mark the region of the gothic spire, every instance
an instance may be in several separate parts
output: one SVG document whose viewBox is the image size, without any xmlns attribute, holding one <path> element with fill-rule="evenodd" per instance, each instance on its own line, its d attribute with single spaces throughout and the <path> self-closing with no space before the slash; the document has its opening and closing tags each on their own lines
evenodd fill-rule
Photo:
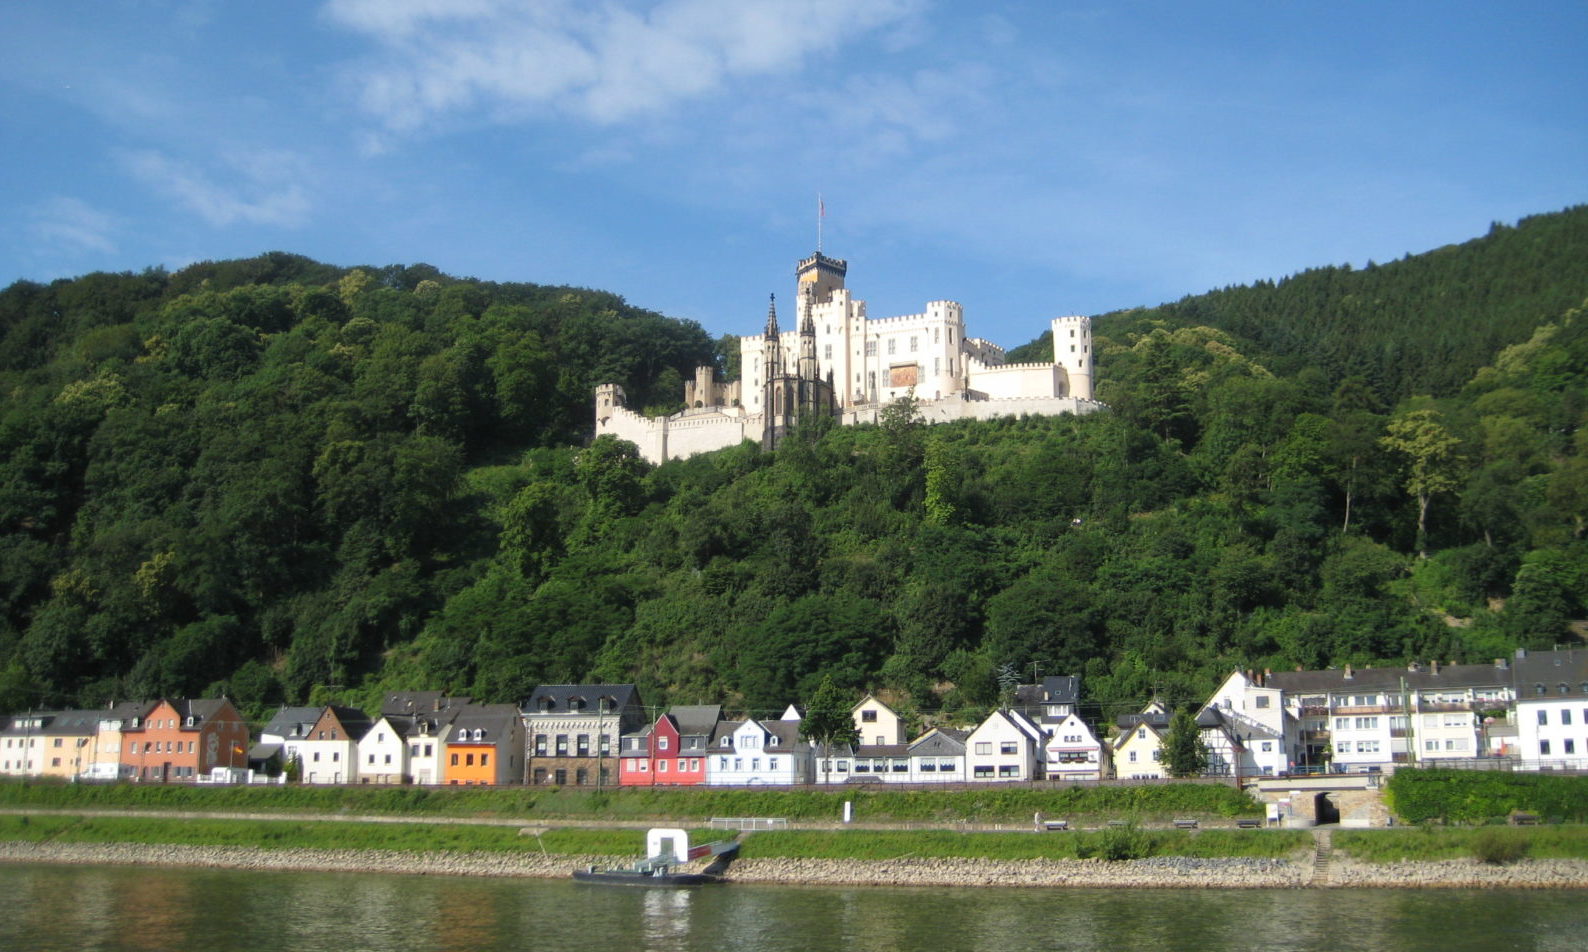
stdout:
<svg viewBox="0 0 1588 952">
<path fill-rule="evenodd" d="M 777 319 L 775 305 L 775 293 L 770 296 L 768 313 L 765 327 L 764 336 L 768 338 L 775 338 L 780 334 Z"/>
</svg>

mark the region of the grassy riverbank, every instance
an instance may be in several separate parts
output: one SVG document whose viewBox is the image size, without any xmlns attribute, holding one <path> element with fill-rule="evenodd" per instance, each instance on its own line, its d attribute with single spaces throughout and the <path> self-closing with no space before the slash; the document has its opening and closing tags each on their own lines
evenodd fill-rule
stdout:
<svg viewBox="0 0 1588 952">
<path fill-rule="evenodd" d="M 1361 861 L 1370 863 L 1427 862 L 1471 858 L 1486 862 L 1505 863 L 1523 859 L 1588 859 L 1588 826 L 1563 825 L 1556 826 L 1514 827 L 1489 826 L 1472 828 L 1430 827 L 1337 831 L 1332 835 L 1335 848 Z"/>
<path fill-rule="evenodd" d="M 446 824 L 344 822 L 303 824 L 282 820 L 187 819 L 50 815 L 46 816 L 0 816 L 0 841 L 43 843 L 127 843 L 144 845 L 253 847 L 265 849 L 336 849 L 636 856 L 643 851 L 643 836 L 635 830 L 561 828 L 526 837 L 513 827 Z M 1121 859 L 1154 856 L 1279 858 L 1308 849 L 1312 840 L 1304 831 L 1150 830 L 1130 828 L 1056 834 L 964 833 L 949 831 L 780 831 L 746 836 L 741 856 L 766 859 L 889 859 L 903 857 L 1007 860 L 1105 858 Z M 697 830 L 690 833 L 696 843 L 727 835 L 720 831 Z"/>
<path fill-rule="evenodd" d="M 993 786 L 951 790 L 895 790 L 855 787 L 832 790 L 656 789 L 593 790 L 588 788 L 524 787 L 320 787 L 304 785 L 245 787 L 139 784 L 95 785 L 14 781 L 0 783 L 0 807 L 66 809 L 150 809 L 261 813 L 344 812 L 373 815 L 521 818 L 528 822 L 557 819 L 704 821 L 714 817 L 778 817 L 807 822 L 837 820 L 848 801 L 857 820 L 896 823 L 1030 823 L 1035 812 L 1080 823 L 1126 818 L 1150 825 L 1183 816 L 1226 818 L 1260 816 L 1263 808 L 1240 790 L 1225 784 L 1179 783 L 1053 788 Z"/>
</svg>

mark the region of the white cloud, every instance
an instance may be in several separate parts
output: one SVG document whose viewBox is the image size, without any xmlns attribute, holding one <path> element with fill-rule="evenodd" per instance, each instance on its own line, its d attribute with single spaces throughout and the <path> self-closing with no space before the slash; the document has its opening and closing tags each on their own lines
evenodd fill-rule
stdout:
<svg viewBox="0 0 1588 952">
<path fill-rule="evenodd" d="M 233 184 L 218 183 L 214 174 L 154 150 L 124 152 L 122 158 L 129 171 L 156 191 L 188 208 L 213 226 L 226 226 L 236 222 L 292 227 L 307 221 L 311 206 L 303 181 L 307 174 L 307 164 L 296 154 L 274 150 L 242 153 L 225 158 L 222 173 L 233 180 Z"/>
<path fill-rule="evenodd" d="M 92 252 L 113 253 L 117 250 L 111 235 L 118 229 L 115 219 L 77 198 L 57 196 L 40 203 L 29 210 L 30 231 L 37 243 L 61 249 L 68 253 Z"/>
<path fill-rule="evenodd" d="M 546 110 L 560 111 L 600 123 L 614 123 L 712 93 L 739 79 L 798 71 L 808 60 L 878 27 L 906 23 L 920 0 L 628 0 L 594 5 L 562 0 L 329 0 L 324 13 L 331 21 L 374 40 L 376 54 L 349 71 L 364 108 L 394 130 L 411 130 L 451 113 L 479 110 L 499 118 Z"/>
</svg>

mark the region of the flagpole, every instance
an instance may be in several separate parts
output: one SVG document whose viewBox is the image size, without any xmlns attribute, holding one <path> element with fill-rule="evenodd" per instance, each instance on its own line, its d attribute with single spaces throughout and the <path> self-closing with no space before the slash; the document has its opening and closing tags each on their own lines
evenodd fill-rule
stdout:
<svg viewBox="0 0 1588 952">
<path fill-rule="evenodd" d="M 822 233 L 825 214 L 825 207 L 820 191 L 818 194 L 818 238 L 817 251 L 819 255 L 822 250 Z"/>
</svg>

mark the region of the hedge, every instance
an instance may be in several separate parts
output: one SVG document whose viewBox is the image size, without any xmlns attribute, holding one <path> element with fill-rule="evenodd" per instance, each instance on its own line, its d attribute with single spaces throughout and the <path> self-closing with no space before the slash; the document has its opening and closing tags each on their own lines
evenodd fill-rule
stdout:
<svg viewBox="0 0 1588 952">
<path fill-rule="evenodd" d="M 1400 769 L 1387 781 L 1386 802 L 1399 817 L 1408 822 L 1482 823 L 1520 813 L 1531 814 L 1547 822 L 1588 822 L 1588 776 L 1435 769 Z"/>
</svg>

